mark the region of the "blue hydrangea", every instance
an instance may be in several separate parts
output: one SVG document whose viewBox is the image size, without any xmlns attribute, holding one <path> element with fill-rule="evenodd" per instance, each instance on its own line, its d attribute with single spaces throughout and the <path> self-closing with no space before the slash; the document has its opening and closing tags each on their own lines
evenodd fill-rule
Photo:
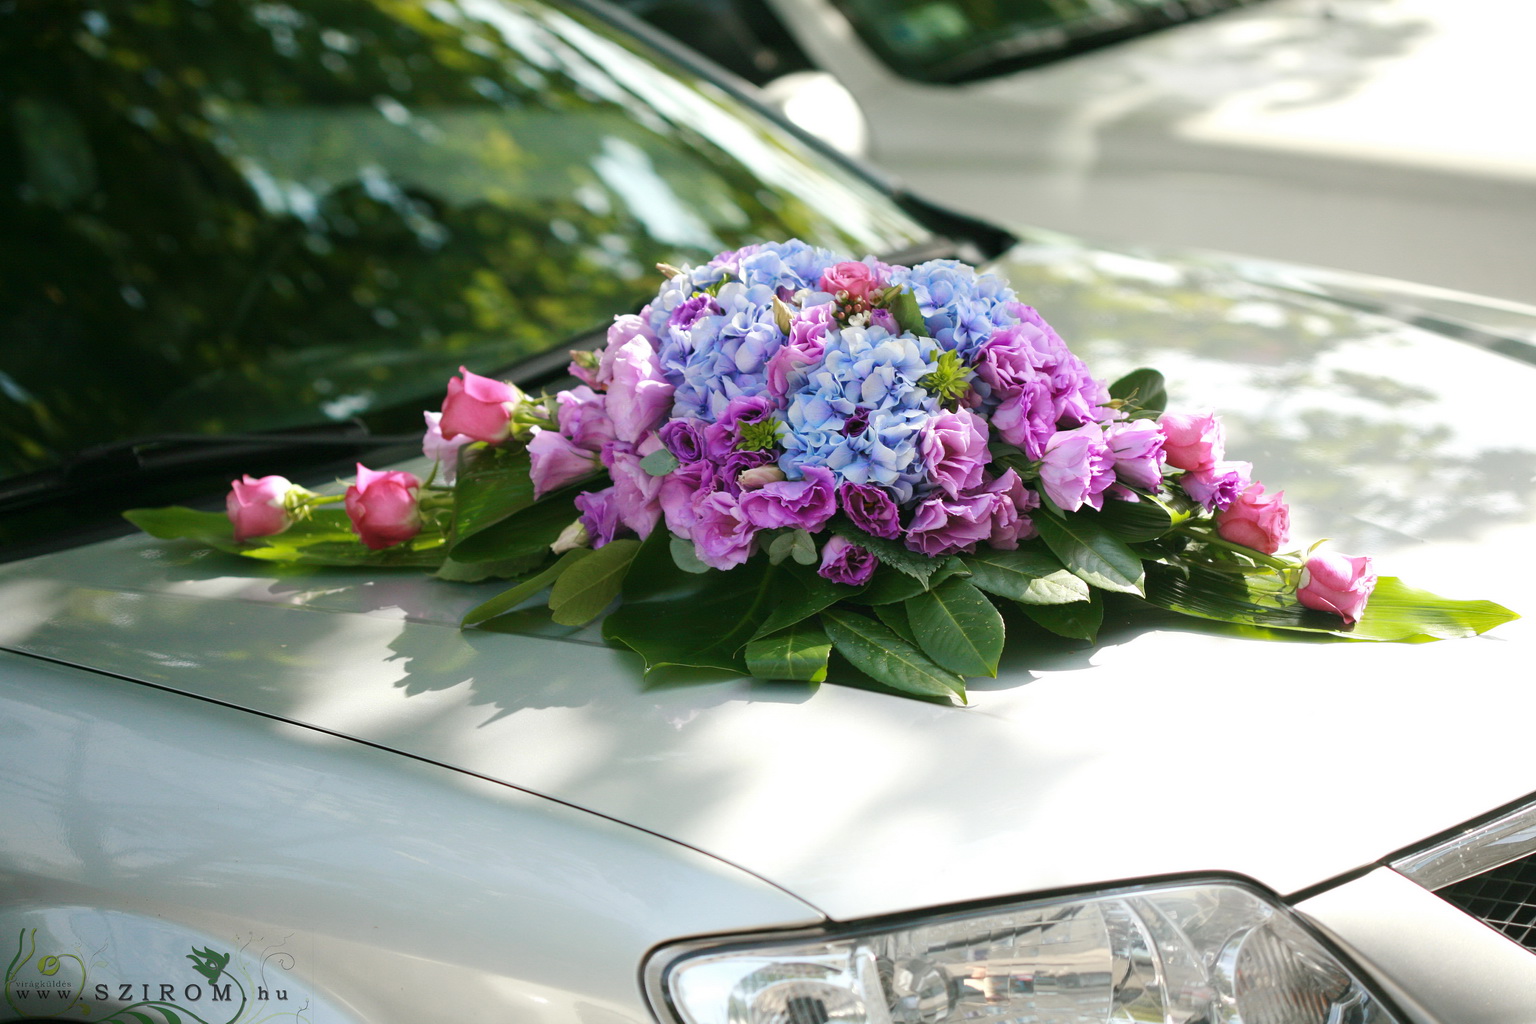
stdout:
<svg viewBox="0 0 1536 1024">
<path fill-rule="evenodd" d="M 978 275 L 972 267 L 954 260 L 933 260 L 919 265 L 904 273 L 897 271 L 892 282 L 906 285 L 912 293 L 926 322 L 929 332 L 943 348 L 956 350 L 967 363 L 973 360 L 977 348 L 1001 328 L 1016 323 L 1018 319 L 1010 307 L 1017 302 L 1016 294 L 997 276 L 990 274 Z"/>
<path fill-rule="evenodd" d="M 877 326 L 847 328 L 828 336 L 822 363 L 808 374 L 804 384 L 788 397 L 780 468 L 792 479 L 800 477 L 803 466 L 816 465 L 832 470 L 838 482 L 873 483 L 888 488 L 900 503 L 910 500 L 925 476 L 918 445 L 921 430 L 939 410 L 937 399 L 918 383 L 935 369 L 936 346 L 909 333 L 895 335 Z"/>
</svg>

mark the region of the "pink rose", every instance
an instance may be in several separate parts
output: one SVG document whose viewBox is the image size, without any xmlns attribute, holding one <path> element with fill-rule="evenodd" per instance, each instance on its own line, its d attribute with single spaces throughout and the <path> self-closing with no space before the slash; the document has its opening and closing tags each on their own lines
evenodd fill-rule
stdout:
<svg viewBox="0 0 1536 1024">
<path fill-rule="evenodd" d="M 1165 435 L 1163 449 L 1166 463 L 1177 468 L 1197 473 L 1214 471 L 1217 463 L 1224 459 L 1224 428 L 1213 414 L 1165 414 L 1159 421 Z"/>
<path fill-rule="evenodd" d="M 404 471 L 373 471 L 358 463 L 355 483 L 346 490 L 344 502 L 345 509 L 355 531 L 364 545 L 373 550 L 383 549 L 406 541 L 420 532 L 422 524 L 418 504 L 418 494 L 421 482 L 415 475 Z"/>
<path fill-rule="evenodd" d="M 881 287 L 881 282 L 877 279 L 873 270 L 862 262 L 847 261 L 838 263 L 824 272 L 819 285 L 822 290 L 835 295 L 844 291 L 853 299 L 867 299 L 869 295 Z"/>
<path fill-rule="evenodd" d="M 1348 624 L 1358 621 L 1377 582 L 1369 557 L 1328 553 L 1310 557 L 1302 570 L 1297 596 L 1299 601 L 1308 608 L 1336 613 Z"/>
<path fill-rule="evenodd" d="M 234 527 L 234 538 L 238 543 L 253 538 L 279 534 L 290 527 L 295 519 L 284 502 L 295 486 L 283 476 L 271 475 L 256 479 L 247 474 L 240 480 L 232 481 L 231 490 L 226 499 L 226 512 Z"/>
<path fill-rule="evenodd" d="M 1289 539 L 1289 510 L 1283 499 L 1283 491 L 1267 496 L 1261 483 L 1253 483 L 1238 496 L 1234 502 L 1216 516 L 1217 532 L 1222 538 L 1267 554 L 1274 554 Z"/>
<path fill-rule="evenodd" d="M 442 436 L 450 441 L 461 435 L 477 441 L 499 443 L 511 435 L 511 415 L 523 399 L 522 393 L 512 385 L 474 374 L 461 367 L 462 379 L 458 377 L 450 379 L 439 425 Z"/>
</svg>

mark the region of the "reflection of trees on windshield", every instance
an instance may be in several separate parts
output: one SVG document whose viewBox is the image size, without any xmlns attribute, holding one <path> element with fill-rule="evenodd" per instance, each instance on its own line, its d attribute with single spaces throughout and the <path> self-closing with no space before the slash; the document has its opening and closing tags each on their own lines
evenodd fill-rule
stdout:
<svg viewBox="0 0 1536 1024">
<path fill-rule="evenodd" d="M 0 281 L 4 363 L 0 370 L 0 476 L 50 464 L 86 444 L 157 431 L 263 429 L 427 403 L 460 362 L 487 371 L 603 324 L 654 290 L 656 261 L 682 262 L 755 239 L 799 235 L 850 249 L 882 249 L 909 241 L 912 228 L 894 213 L 845 216 L 860 185 L 815 183 L 804 200 L 784 187 L 793 177 L 816 178 L 780 140 L 676 80 L 568 12 L 518 5 L 339 0 L 263 4 L 238 0 L 26 0 L 0 9 Z"/>
<path fill-rule="evenodd" d="M 1342 549 L 1382 551 L 1415 537 L 1464 536 L 1473 528 L 1528 521 L 1536 511 L 1536 455 L 1515 445 L 1525 435 L 1500 428 L 1525 404 L 1515 396 L 1498 398 L 1502 358 L 1461 343 L 1345 313 L 1325 301 L 1276 293 L 1218 272 L 1179 269 L 1111 254 L 1051 248 L 1035 263 L 1005 268 L 1021 298 L 1035 306 L 1097 373 L 1110 377 L 1140 365 L 1157 367 L 1168 377 L 1171 408 L 1218 410 L 1227 429 L 1229 456 L 1254 463 L 1257 477 L 1285 494 L 1297 513 L 1317 517 Z M 1483 389 L 1468 388 L 1470 380 L 1484 381 Z"/>
</svg>

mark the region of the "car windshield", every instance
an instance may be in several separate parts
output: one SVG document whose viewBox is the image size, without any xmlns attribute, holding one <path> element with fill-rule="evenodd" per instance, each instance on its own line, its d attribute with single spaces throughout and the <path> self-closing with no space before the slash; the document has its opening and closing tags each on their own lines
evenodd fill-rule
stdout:
<svg viewBox="0 0 1536 1024">
<path fill-rule="evenodd" d="M 1065 56 L 1256 0 L 833 0 L 862 37 L 890 68 L 903 76 L 926 82 L 958 82 L 994 75 Z"/>
<path fill-rule="evenodd" d="M 460 364 L 485 373 L 598 330 L 655 291 L 658 261 L 680 264 L 756 240 L 795 237 L 855 254 L 898 252 L 930 234 L 864 178 L 826 159 L 698 74 L 668 63 L 583 8 L 523 0 L 8 0 L 0 3 L 0 304 L 0 480 L 63 465 L 83 448 L 148 435 L 263 431 L 411 409 L 415 428 Z"/>
</svg>

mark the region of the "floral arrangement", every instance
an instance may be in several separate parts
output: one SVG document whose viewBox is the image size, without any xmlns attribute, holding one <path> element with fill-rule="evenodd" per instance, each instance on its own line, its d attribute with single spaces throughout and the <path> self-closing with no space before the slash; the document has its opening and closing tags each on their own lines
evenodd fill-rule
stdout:
<svg viewBox="0 0 1536 1024">
<path fill-rule="evenodd" d="M 493 625 L 543 593 L 554 622 L 579 626 L 606 612 L 604 638 L 641 653 L 648 668 L 706 667 L 771 679 L 824 680 L 832 650 L 865 675 L 899 692 L 962 699 L 966 676 L 996 675 L 1010 616 L 1070 637 L 1093 639 L 1109 592 L 1208 620 L 1385 641 L 1473 635 L 1514 617 L 1493 603 L 1448 601 L 1376 575 L 1370 559 L 1323 551 L 1286 555 L 1290 516 L 1283 497 L 1252 478 L 1251 464 L 1227 460 L 1221 422 L 1212 414 L 1164 412 L 1165 386 L 1156 371 L 1140 370 L 1109 386 L 1094 377 L 1049 325 L 996 277 L 948 259 L 908 267 L 845 259 L 794 240 L 722 253 L 698 267 L 661 267 L 666 281 L 639 314 L 616 317 L 602 351 L 572 353 L 577 387 L 537 396 L 465 369 L 449 382 L 441 411 L 426 412 L 429 477 L 359 467 L 343 496 L 319 496 L 274 476 L 234 481 L 224 517 L 185 510 L 138 510 L 129 517 L 157 536 L 192 536 L 253 557 L 327 563 L 425 566 L 450 579 L 514 578 L 515 585 L 467 614 L 465 625 Z"/>
</svg>

